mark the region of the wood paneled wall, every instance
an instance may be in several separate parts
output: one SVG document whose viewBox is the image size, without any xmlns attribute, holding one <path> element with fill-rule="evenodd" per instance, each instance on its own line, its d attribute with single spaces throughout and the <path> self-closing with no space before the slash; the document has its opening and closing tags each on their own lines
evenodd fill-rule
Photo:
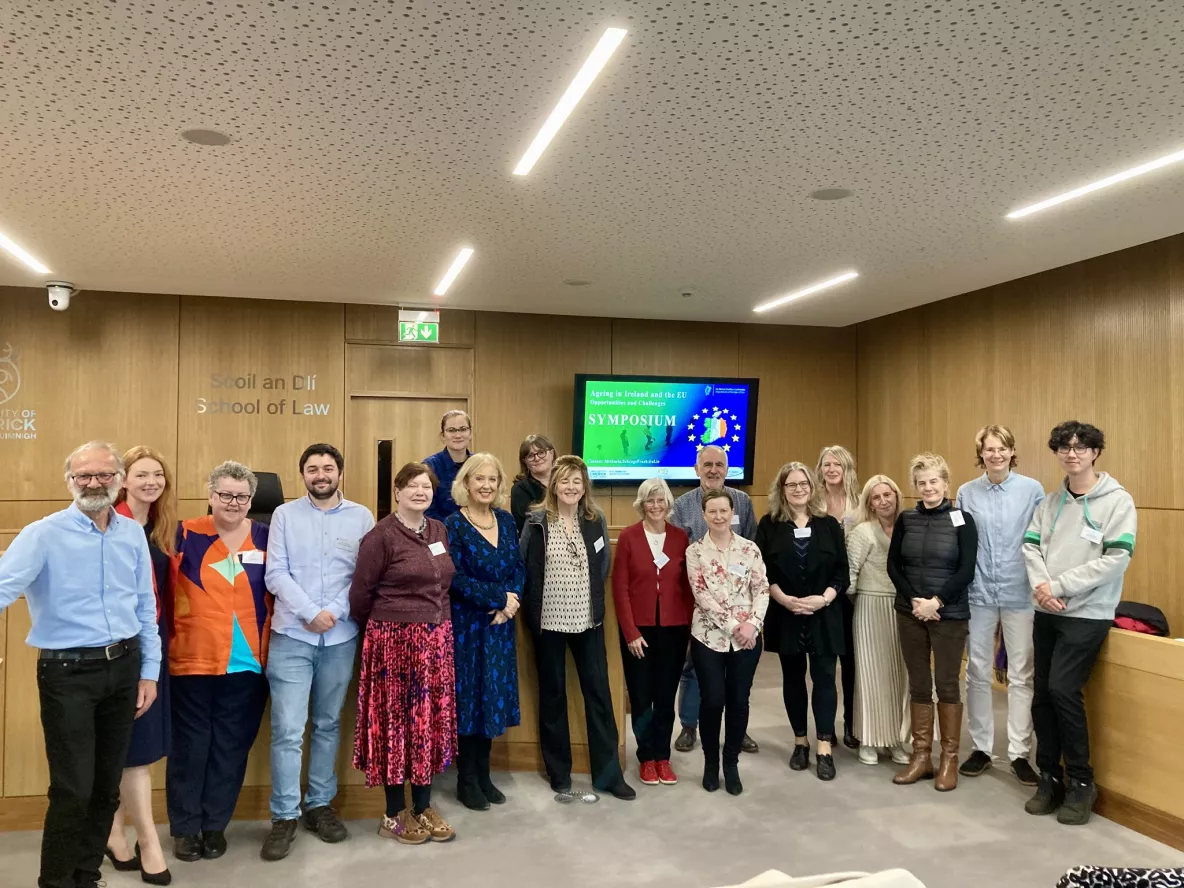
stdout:
<svg viewBox="0 0 1184 888">
<path fill-rule="evenodd" d="M 1059 466 L 1046 444 L 1051 427 L 1072 417 L 1102 428 L 1108 442 L 1097 466 L 1115 476 L 1132 495 L 1139 510 L 1138 544 L 1126 581 L 1124 596 L 1160 606 L 1178 635 L 1184 626 L 1184 576 L 1179 544 L 1184 526 L 1184 469 L 1174 448 L 1184 429 L 1184 291 L 1184 237 L 1180 235 L 859 324 L 858 329 L 858 434 L 861 475 L 884 471 L 906 487 L 910 456 L 925 449 L 941 453 L 949 461 L 954 487 L 976 475 L 974 436 L 987 423 L 1005 424 L 1017 434 L 1019 470 L 1040 480 L 1048 490 L 1060 482 Z"/>
</svg>

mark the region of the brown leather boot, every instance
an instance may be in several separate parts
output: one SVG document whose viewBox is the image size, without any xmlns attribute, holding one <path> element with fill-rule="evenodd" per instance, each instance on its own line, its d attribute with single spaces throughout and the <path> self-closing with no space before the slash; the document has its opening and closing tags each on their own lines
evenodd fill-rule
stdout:
<svg viewBox="0 0 1184 888">
<path fill-rule="evenodd" d="M 920 704 L 910 702 L 910 711 L 912 727 L 912 752 L 910 761 L 907 767 L 893 777 L 893 782 L 899 785 L 915 784 L 918 780 L 932 778 L 934 773 L 931 755 L 932 747 L 934 713 L 932 703 Z"/>
<path fill-rule="evenodd" d="M 935 788 L 940 792 L 950 791 L 956 788 L 958 779 L 958 757 L 963 711 L 963 703 L 952 704 L 939 702 L 937 706 L 939 726 L 941 738 L 941 750 L 938 770 L 935 781 Z"/>
</svg>

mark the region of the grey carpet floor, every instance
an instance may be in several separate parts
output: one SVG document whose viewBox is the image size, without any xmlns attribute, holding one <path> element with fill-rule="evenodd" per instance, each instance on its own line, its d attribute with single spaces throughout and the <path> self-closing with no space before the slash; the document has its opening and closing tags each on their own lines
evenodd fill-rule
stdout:
<svg viewBox="0 0 1184 888">
<path fill-rule="evenodd" d="M 932 781 L 906 788 L 891 784 L 894 765 L 864 766 L 846 749 L 836 751 L 837 779 L 827 785 L 808 772 L 792 773 L 786 766 L 792 740 L 781 701 L 779 666 L 774 658 L 766 657 L 753 690 L 750 733 L 761 745 L 760 753 L 741 757 L 744 795 L 708 794 L 700 788 L 701 753 L 675 754 L 678 786 L 644 787 L 636 779 L 636 765 L 631 758 L 629 778 L 640 793 L 637 802 L 626 803 L 607 797 L 592 805 L 557 805 L 545 781 L 533 774 L 504 774 L 495 778 L 511 801 L 487 813 L 468 812 L 455 801 L 453 774 L 439 778 L 434 800 L 459 833 L 453 843 L 406 847 L 378 838 L 375 821 L 350 822 L 351 840 L 331 847 L 302 831 L 288 860 L 264 864 L 257 855 L 267 823 L 235 822 L 228 831 L 229 851 L 222 860 L 189 864 L 171 861 L 175 884 L 194 888 L 391 885 L 509 888 L 538 885 L 602 886 L 629 885 L 681 888 L 734 884 L 771 867 L 795 874 L 905 867 L 931 888 L 1052 887 L 1067 868 L 1084 862 L 1117 866 L 1184 866 L 1184 854 L 1097 816 L 1085 827 L 1071 828 L 1025 814 L 1022 807 L 1031 790 L 1018 784 L 1005 768 L 1005 718 L 997 718 L 999 767 L 945 795 L 934 792 Z M 0 833 L 0 886 L 35 886 L 40 833 Z M 104 869 L 107 888 L 140 884 L 139 876 Z M 997 711 L 1004 713 L 1005 697 L 997 693 Z"/>
</svg>

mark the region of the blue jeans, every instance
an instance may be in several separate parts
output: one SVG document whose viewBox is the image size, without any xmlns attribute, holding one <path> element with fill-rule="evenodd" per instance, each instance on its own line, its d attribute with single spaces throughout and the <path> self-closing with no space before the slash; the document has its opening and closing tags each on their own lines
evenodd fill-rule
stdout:
<svg viewBox="0 0 1184 888">
<path fill-rule="evenodd" d="M 684 727 L 694 728 L 698 726 L 700 703 L 700 690 L 698 681 L 690 655 L 689 650 L 680 677 L 678 711 L 680 724 Z"/>
<path fill-rule="evenodd" d="M 328 805 L 337 793 L 336 760 L 340 731 L 340 718 L 345 696 L 353 671 L 358 638 L 330 646 L 316 646 L 272 632 L 268 657 L 267 674 L 271 689 L 271 764 L 272 790 L 270 808 L 273 820 L 292 820 L 300 817 L 302 748 L 311 697 L 311 732 L 306 809 Z"/>
</svg>

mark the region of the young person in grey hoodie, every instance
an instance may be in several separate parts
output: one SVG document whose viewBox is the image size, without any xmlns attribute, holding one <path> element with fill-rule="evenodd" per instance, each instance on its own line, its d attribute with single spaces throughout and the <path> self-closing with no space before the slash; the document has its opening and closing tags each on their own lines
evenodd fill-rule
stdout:
<svg viewBox="0 0 1184 888">
<path fill-rule="evenodd" d="M 1067 477 L 1062 485 L 1048 494 L 1036 510 L 1024 538 L 1023 550 L 1029 582 L 1033 589 L 1036 605 L 1033 633 L 1034 665 L 1033 721 L 1037 738 L 1037 764 L 1042 772 L 1035 796 L 1024 805 L 1027 813 L 1041 815 L 1057 812 L 1060 823 L 1078 825 L 1087 823 L 1097 794 L 1089 759 L 1089 739 L 1083 691 L 1115 615 L 1122 592 L 1123 577 L 1134 550 L 1137 522 L 1134 500 L 1113 477 L 1095 470 L 1094 463 L 1104 448 L 1104 433 L 1092 425 L 1069 420 L 1054 428 L 1048 441 Z"/>
</svg>

